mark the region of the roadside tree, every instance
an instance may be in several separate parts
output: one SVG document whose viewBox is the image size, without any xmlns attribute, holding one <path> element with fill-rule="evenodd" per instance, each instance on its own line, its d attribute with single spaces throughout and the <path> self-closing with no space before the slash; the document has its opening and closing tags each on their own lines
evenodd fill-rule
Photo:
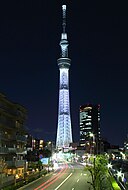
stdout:
<svg viewBox="0 0 128 190">
<path fill-rule="evenodd" d="M 90 159 L 90 160 L 92 164 L 90 167 L 90 165 L 85 167 L 85 170 L 89 171 L 89 173 L 91 177 L 91 181 L 88 181 L 88 183 L 92 186 L 93 190 L 105 190 L 109 189 L 110 190 L 111 188 L 111 184 L 109 179 L 109 175 L 107 166 L 108 162 L 107 158 L 103 155 L 99 155 L 95 156 L 92 156 Z"/>
</svg>

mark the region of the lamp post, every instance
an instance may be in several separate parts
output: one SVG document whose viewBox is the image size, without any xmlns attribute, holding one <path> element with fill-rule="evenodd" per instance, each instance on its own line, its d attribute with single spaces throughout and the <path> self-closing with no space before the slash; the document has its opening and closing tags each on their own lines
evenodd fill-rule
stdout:
<svg viewBox="0 0 128 190">
<path fill-rule="evenodd" d="M 112 169 L 112 164 L 110 163 L 107 164 L 108 170 L 109 168 Z"/>
<path fill-rule="evenodd" d="M 121 155 L 123 160 L 127 159 L 126 158 L 126 155 L 122 152 L 120 152 Z"/>
<path fill-rule="evenodd" d="M 122 171 L 117 171 L 117 178 L 120 182 L 120 178 L 122 182 L 123 180 L 124 182 L 124 173 L 120 172 Z"/>
<path fill-rule="evenodd" d="M 14 165 L 16 167 L 14 175 L 14 184 L 16 187 L 16 182 L 17 174 L 17 170 L 16 161 L 16 157 L 13 157 Z"/>
<path fill-rule="evenodd" d="M 93 154 L 95 154 L 95 135 L 92 133 L 89 134 L 89 135 L 92 139 L 91 150 L 92 148 L 93 146 Z"/>
</svg>

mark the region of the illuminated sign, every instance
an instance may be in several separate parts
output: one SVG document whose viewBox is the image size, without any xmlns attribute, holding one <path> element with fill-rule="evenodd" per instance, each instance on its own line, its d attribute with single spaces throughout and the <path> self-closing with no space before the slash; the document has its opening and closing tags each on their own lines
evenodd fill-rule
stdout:
<svg viewBox="0 0 128 190">
<path fill-rule="evenodd" d="M 39 161 L 41 161 L 43 165 L 48 165 L 49 158 L 43 158 Z"/>
</svg>

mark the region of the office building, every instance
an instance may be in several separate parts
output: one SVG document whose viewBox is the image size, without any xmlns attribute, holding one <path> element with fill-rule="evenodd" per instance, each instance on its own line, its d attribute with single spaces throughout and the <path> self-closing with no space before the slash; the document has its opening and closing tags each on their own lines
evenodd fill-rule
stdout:
<svg viewBox="0 0 128 190">
<path fill-rule="evenodd" d="M 80 106 L 80 146 L 85 148 L 86 152 L 93 154 L 98 154 L 100 151 L 100 138 L 101 140 L 100 131 L 100 105 L 97 105 L 88 104 Z"/>
</svg>

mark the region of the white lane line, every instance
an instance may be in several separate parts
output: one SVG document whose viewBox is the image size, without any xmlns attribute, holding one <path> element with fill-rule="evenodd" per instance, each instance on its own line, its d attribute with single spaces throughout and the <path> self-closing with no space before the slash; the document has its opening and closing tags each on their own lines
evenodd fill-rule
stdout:
<svg viewBox="0 0 128 190">
<path fill-rule="evenodd" d="M 76 181 L 79 182 L 79 179 Z"/>
<path fill-rule="evenodd" d="M 59 185 L 56 189 L 53 190 L 58 190 L 67 180 L 71 177 L 72 173 Z"/>
<path fill-rule="evenodd" d="M 82 177 L 82 172 L 81 175 Z"/>
<path fill-rule="evenodd" d="M 71 189 L 74 190 L 74 188 Z"/>
</svg>

